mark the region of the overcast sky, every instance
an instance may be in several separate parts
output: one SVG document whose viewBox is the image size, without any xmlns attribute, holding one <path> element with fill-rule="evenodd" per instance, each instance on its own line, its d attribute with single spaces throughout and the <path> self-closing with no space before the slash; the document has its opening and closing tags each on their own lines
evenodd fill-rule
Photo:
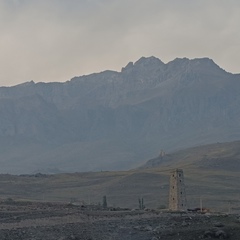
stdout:
<svg viewBox="0 0 240 240">
<path fill-rule="evenodd" d="M 203 57 L 210 57 L 221 67 L 230 72 L 240 73 L 240 0 L 234 0 L 0 0 L 0 86 L 9 86 L 32 80 L 36 82 L 67 81 L 73 77 L 109 69 L 118 71 L 130 61 L 134 62 L 143 56 L 156 56 L 166 63 L 178 57 L 186 57 L 190 58 Z"/>
</svg>

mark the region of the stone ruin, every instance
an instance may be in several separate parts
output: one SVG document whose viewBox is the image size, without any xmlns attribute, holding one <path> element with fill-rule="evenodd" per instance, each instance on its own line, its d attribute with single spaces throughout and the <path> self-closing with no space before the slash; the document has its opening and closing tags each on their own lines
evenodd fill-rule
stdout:
<svg viewBox="0 0 240 240">
<path fill-rule="evenodd" d="M 186 211 L 187 209 L 187 204 L 185 188 L 184 181 L 184 177 L 183 170 L 181 169 L 175 169 L 172 173 L 171 171 L 170 180 L 169 199 L 169 210 L 176 211 Z"/>
</svg>

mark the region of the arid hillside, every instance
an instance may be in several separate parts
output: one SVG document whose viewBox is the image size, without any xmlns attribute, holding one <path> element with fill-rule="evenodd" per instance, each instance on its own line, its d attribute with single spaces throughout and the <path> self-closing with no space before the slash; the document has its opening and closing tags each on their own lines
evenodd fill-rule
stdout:
<svg viewBox="0 0 240 240">
<path fill-rule="evenodd" d="M 239 142 L 231 142 L 233 143 L 215 144 L 192 148 L 172 153 L 150 160 L 140 168 L 128 171 L 109 171 L 78 173 L 70 173 L 50 175 L 41 174 L 27 175 L 14 175 L 4 174 L 0 175 L 1 198 L 6 199 L 44 201 L 69 202 L 74 201 L 89 204 L 98 204 L 102 202 L 102 198 L 106 195 L 109 206 L 118 207 L 138 208 L 138 199 L 143 197 L 146 208 L 168 208 L 169 174 L 174 168 L 181 168 L 184 170 L 187 199 L 189 208 L 199 207 L 200 199 L 203 203 L 204 207 L 217 211 L 238 211 L 240 202 L 239 195 L 240 184 L 239 165 Z"/>
</svg>

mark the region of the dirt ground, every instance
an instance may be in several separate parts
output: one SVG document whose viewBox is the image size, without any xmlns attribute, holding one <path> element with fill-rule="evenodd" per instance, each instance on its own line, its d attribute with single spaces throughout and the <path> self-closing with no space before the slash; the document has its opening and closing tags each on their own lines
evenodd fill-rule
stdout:
<svg viewBox="0 0 240 240">
<path fill-rule="evenodd" d="M 156 240 L 160 239 L 169 240 L 186 240 L 209 239 L 221 239 L 240 240 L 240 216 L 236 214 L 232 215 L 212 213 L 205 214 L 191 213 L 175 213 L 163 212 L 149 209 L 144 211 L 123 209 L 99 209 L 93 206 L 76 206 L 71 204 L 26 202 L 17 202 L 8 200 L 0 202 L 0 240 L 11 240 L 15 239 L 22 240 L 81 240 L 118 240 L 122 239 L 137 240 Z"/>
</svg>

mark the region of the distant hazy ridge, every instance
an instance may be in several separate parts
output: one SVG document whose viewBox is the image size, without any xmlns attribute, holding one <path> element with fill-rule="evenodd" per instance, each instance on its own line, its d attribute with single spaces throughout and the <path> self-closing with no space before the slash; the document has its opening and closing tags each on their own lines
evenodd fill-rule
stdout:
<svg viewBox="0 0 240 240">
<path fill-rule="evenodd" d="M 140 59 L 135 63 L 130 63 L 120 72 L 108 71 L 75 78 L 65 83 L 39 83 L 29 82 L 12 87 L 0 87 L 0 152 L 1 172 L 18 173 L 30 173 L 36 171 L 69 171 L 114 170 L 127 169 L 140 165 L 146 160 L 158 155 L 161 149 L 167 152 L 191 146 L 210 143 L 236 140 L 240 139 L 240 75 L 228 73 L 219 67 L 211 60 L 207 58 L 190 60 L 185 58 L 175 60 L 166 64 L 153 57 Z"/>
</svg>

